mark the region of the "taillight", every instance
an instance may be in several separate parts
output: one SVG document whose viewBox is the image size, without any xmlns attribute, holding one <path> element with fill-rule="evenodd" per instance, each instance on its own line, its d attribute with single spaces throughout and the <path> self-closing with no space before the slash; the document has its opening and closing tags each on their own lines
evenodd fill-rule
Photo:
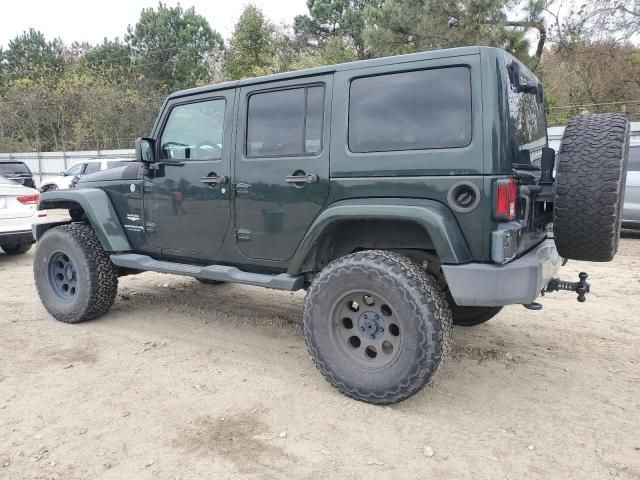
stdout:
<svg viewBox="0 0 640 480">
<path fill-rule="evenodd" d="M 33 204 L 37 204 L 39 200 L 39 194 L 32 194 L 34 195 L 29 195 L 17 197 L 17 199 L 21 204 L 28 205 Z"/>
<path fill-rule="evenodd" d="M 517 185 L 516 180 L 512 178 L 506 179 L 498 179 L 495 183 L 495 203 L 494 212 L 496 220 L 505 221 L 509 221 L 515 218 L 516 214 L 517 190 Z"/>
</svg>

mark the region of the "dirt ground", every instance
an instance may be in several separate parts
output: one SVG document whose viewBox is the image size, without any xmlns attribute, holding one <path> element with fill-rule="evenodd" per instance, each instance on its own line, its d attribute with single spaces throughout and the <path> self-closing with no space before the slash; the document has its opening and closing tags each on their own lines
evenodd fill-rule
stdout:
<svg viewBox="0 0 640 480">
<path fill-rule="evenodd" d="M 568 263 L 561 276 L 571 280 L 583 269 L 590 273 L 593 291 L 584 305 L 568 293 L 545 296 L 540 313 L 513 305 L 482 327 L 454 329 L 455 351 L 435 380 L 412 399 L 390 407 L 374 407 L 344 397 L 325 382 L 308 357 L 300 327 L 303 295 L 238 285 L 207 286 L 188 278 L 148 273 L 122 278 L 116 305 L 101 320 L 70 326 L 51 319 L 39 302 L 32 279 L 32 253 L 13 257 L 0 255 L 0 479 L 222 479 L 226 478 L 383 479 L 567 479 L 640 478 L 640 233 L 630 233 L 623 240 L 615 262 L 607 264 Z"/>
</svg>

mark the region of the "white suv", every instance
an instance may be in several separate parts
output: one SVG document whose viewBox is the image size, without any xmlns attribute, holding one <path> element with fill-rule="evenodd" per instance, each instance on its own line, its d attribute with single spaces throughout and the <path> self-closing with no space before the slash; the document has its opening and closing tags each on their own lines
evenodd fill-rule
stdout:
<svg viewBox="0 0 640 480">
<path fill-rule="evenodd" d="M 36 209 L 39 198 L 38 190 L 19 184 L 12 180 L 0 176 L 0 248 L 9 255 L 26 253 L 31 247 L 34 242 L 32 231 L 32 225 L 37 221 L 38 217 L 42 217 L 47 214 Z"/>
<path fill-rule="evenodd" d="M 110 159 L 89 160 L 76 163 L 63 172 L 58 176 L 43 180 L 40 189 L 41 192 L 62 189 L 72 188 L 77 179 L 88 174 L 116 167 L 122 164 L 121 162 L 132 161 L 132 159 L 122 158 L 114 158 Z"/>
</svg>

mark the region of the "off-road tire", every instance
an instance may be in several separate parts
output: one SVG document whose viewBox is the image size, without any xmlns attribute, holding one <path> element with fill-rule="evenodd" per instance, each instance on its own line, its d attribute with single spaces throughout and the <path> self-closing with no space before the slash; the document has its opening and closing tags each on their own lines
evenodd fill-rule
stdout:
<svg viewBox="0 0 640 480">
<path fill-rule="evenodd" d="M 201 283 L 209 285 L 216 285 L 226 283 L 222 281 L 213 280 L 207 279 L 197 278 L 195 279 Z"/>
<path fill-rule="evenodd" d="M 553 217 L 555 241 L 558 252 L 562 257 L 577 260 L 606 262 L 612 260 L 618 249 L 628 159 L 629 123 L 623 114 L 595 114 L 575 117 L 566 126 L 557 157 L 557 171 L 555 183 L 554 213 Z"/>
<path fill-rule="evenodd" d="M 451 306 L 453 319 L 453 325 L 469 327 L 479 325 L 484 323 L 496 316 L 501 311 L 503 307 L 480 307 L 460 306 L 454 305 Z"/>
<path fill-rule="evenodd" d="M 0 248 L 8 255 L 12 255 L 23 254 L 29 251 L 34 243 L 22 243 L 20 244 L 4 245 L 0 245 Z"/>
<path fill-rule="evenodd" d="M 44 307 L 57 320 L 67 323 L 76 323 L 96 318 L 107 312 L 114 302 L 117 293 L 118 277 L 115 268 L 92 228 L 86 224 L 72 223 L 71 224 L 55 227 L 45 232 L 37 245 L 34 262 L 34 274 L 37 290 Z M 73 299 L 66 300 L 59 296 L 52 284 L 49 273 L 49 262 L 58 251 L 64 254 L 73 262 L 77 276 L 77 291 Z"/>
<path fill-rule="evenodd" d="M 392 252 L 372 250 L 355 253 L 339 258 L 328 265 L 317 275 L 309 289 L 304 303 L 303 324 L 304 335 L 308 350 L 315 364 L 325 378 L 341 392 L 357 400 L 377 404 L 390 404 L 404 400 L 419 391 L 434 375 L 449 350 L 451 329 L 451 311 L 444 292 L 434 277 L 428 274 L 410 258 Z M 364 370 L 349 362 L 339 350 L 330 330 L 336 327 L 331 316 L 336 304 L 349 291 L 355 289 L 379 292 L 387 297 L 395 314 L 402 319 L 404 331 L 402 347 L 393 364 L 376 372 Z"/>
</svg>

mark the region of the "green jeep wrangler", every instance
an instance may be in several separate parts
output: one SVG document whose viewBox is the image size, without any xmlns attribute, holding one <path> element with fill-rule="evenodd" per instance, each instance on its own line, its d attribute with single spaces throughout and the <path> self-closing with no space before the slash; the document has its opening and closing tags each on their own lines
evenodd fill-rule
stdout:
<svg viewBox="0 0 640 480">
<path fill-rule="evenodd" d="M 136 140 L 137 163 L 82 177 L 76 189 L 42 193 L 39 209 L 68 208 L 71 220 L 35 225 L 34 234 L 38 244 L 33 267 L 38 293 L 48 312 L 60 321 L 74 323 L 95 318 L 107 312 L 116 297 L 118 277 L 147 270 L 189 276 L 206 283 L 234 282 L 286 290 L 308 289 L 302 314 L 305 340 L 315 364 L 331 384 L 357 400 L 381 404 L 395 403 L 415 393 L 432 378 L 449 349 L 451 325 L 479 325 L 496 315 L 504 305 L 517 304 L 540 310 L 536 298 L 544 291 L 573 290 L 583 302 L 589 289 L 585 273 L 573 283 L 554 278 L 565 260 L 611 261 L 617 250 L 628 153 L 629 126 L 625 116 L 613 114 L 579 116 L 568 124 L 558 154 L 548 147 L 542 85 L 524 65 L 501 49 L 469 47 L 390 57 L 235 81 L 177 92 L 167 97 L 149 137 Z"/>
</svg>

